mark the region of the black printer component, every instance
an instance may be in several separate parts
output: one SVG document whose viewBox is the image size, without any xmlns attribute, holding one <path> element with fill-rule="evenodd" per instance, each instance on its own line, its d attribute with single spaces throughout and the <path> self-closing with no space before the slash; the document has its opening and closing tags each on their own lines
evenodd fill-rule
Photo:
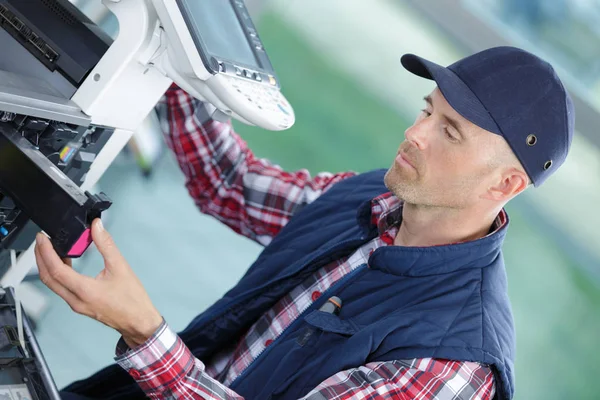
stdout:
<svg viewBox="0 0 600 400">
<path fill-rule="evenodd" d="M 26 250 L 31 244 L 36 233 L 42 230 L 48 233 L 61 256 L 75 258 L 81 256 L 90 243 L 89 227 L 91 221 L 111 204 L 105 195 L 93 196 L 85 193 L 79 189 L 96 156 L 113 133 L 113 129 L 91 126 L 82 126 L 0 111 L 0 249 Z"/>
<path fill-rule="evenodd" d="M 6 31 L 44 65 L 52 71 L 56 70 L 76 86 L 80 85 L 110 47 L 111 39 L 99 29 L 93 30 L 97 26 L 67 0 L 0 0 L 0 27 Z"/>
<path fill-rule="evenodd" d="M 28 218 L 14 203 L 12 199 L 0 193 L 0 247 L 5 247 L 8 243 L 8 241 L 14 238 L 20 229 L 19 228 L 27 222 Z"/>
<path fill-rule="evenodd" d="M 0 70 L 9 74 L 10 79 L 23 78 L 23 82 L 13 94 L 23 97 L 24 92 L 18 90 L 39 90 L 45 100 L 48 94 L 55 96 L 58 103 L 66 102 L 78 89 L 112 44 L 112 39 L 67 0 L 0 0 L 0 38 L 6 51 L 0 59 Z M 56 171 L 64 174 L 71 182 L 69 186 L 81 186 L 92 164 L 113 133 L 113 129 L 89 125 L 89 119 L 81 118 L 75 123 L 72 118 L 50 117 L 39 118 L 28 114 L 27 107 L 35 110 L 37 102 L 27 104 L 23 112 L 10 109 L 0 110 L 0 151 L 5 168 L 15 165 L 3 155 L 8 153 L 13 157 L 31 156 L 31 151 L 22 151 L 26 142 L 31 144 L 30 150 L 47 159 L 44 168 L 36 170 L 56 177 Z M 0 184 L 0 254 L 7 249 L 23 251 L 30 247 L 37 232 L 44 230 L 54 239 L 65 243 L 56 249 L 66 256 L 72 251 L 65 248 L 96 213 L 101 201 L 92 209 L 87 206 L 78 206 L 72 217 L 74 226 L 61 227 L 65 232 L 58 229 L 60 216 L 50 221 L 49 214 L 68 212 L 66 206 L 53 208 L 52 202 L 59 201 L 55 193 L 48 190 L 43 196 L 33 180 L 25 182 L 17 178 L 25 176 L 21 170 L 13 169 L 15 181 L 23 186 L 18 189 Z M 22 191 L 26 185 L 37 194 L 31 203 L 12 196 L 17 191 Z M 17 141 L 8 139 L 13 129 L 19 132 L 22 139 Z M 9 90 L 21 82 L 7 80 L 2 82 Z M 86 200 L 95 198 L 77 190 Z M 59 193 L 65 192 L 57 185 L 54 189 Z M 90 240 L 83 237 L 81 244 Z M 27 97 L 36 96 L 28 92 Z"/>
<path fill-rule="evenodd" d="M 39 400 L 57 400 L 61 398 L 34 335 L 26 315 L 23 312 L 23 331 L 25 350 L 20 342 L 18 334 L 18 323 L 16 315 L 16 305 L 13 288 L 0 289 L 0 390 L 22 393 L 26 390 L 29 398 Z M 24 398 L 14 394 L 14 398 Z"/>
<path fill-rule="evenodd" d="M 0 22 L 9 33 L 14 37 L 21 40 L 24 46 L 30 49 L 39 59 L 42 62 L 49 68 L 53 70 L 55 69 L 55 63 L 58 57 L 58 53 L 47 43 L 28 27 L 12 12 L 6 7 L 0 4 Z"/>
<path fill-rule="evenodd" d="M 94 218 L 99 218 L 102 212 L 110 207 L 111 201 L 102 193 L 95 195 L 82 191 L 59 167 L 66 167 L 68 162 L 69 142 L 80 143 L 91 142 L 96 132 L 92 129 L 80 129 L 51 121 L 44 121 L 37 118 L 16 116 L 12 121 L 0 122 L 0 187 L 6 198 L 0 201 L 0 245 L 18 231 L 19 225 L 25 218 L 30 218 L 49 235 L 56 250 L 61 257 L 75 258 L 81 256 L 91 243 L 90 225 Z M 56 164 L 51 161 L 52 155 L 57 155 Z"/>
</svg>

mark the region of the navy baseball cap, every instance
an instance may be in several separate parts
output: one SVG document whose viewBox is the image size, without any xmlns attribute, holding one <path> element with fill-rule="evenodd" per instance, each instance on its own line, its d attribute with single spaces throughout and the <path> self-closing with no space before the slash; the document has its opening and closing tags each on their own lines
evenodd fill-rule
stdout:
<svg viewBox="0 0 600 400">
<path fill-rule="evenodd" d="M 530 179 L 536 187 L 543 183 L 565 161 L 573 139 L 575 114 L 572 100 L 551 65 L 538 57 L 521 49 L 510 47 L 495 47 L 474 54 L 445 67 L 411 54 L 404 55 L 401 59 L 402 65 L 410 72 L 424 78 L 434 80 L 447 101 L 460 115 L 481 128 L 504 137 L 523 166 Z"/>
</svg>

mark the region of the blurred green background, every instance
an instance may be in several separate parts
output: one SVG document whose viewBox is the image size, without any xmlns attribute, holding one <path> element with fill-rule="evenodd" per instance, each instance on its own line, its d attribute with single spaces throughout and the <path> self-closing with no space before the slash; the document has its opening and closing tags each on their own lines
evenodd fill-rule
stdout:
<svg viewBox="0 0 600 400">
<path fill-rule="evenodd" d="M 234 122 L 237 131 L 243 134 L 249 145 L 259 156 L 268 158 L 288 169 L 308 168 L 311 172 L 328 171 L 335 172 L 349 170 L 361 172 L 390 165 L 404 136 L 404 132 L 413 122 L 402 118 L 381 100 L 367 94 L 350 77 L 346 76 L 313 50 L 275 15 L 266 13 L 260 18 L 258 28 L 283 87 L 284 93 L 294 108 L 296 115 L 296 124 L 287 131 L 276 133 Z"/>
<path fill-rule="evenodd" d="M 297 123 L 285 132 L 269 132 L 234 122 L 235 127 L 259 157 L 265 157 L 289 170 L 306 168 L 312 172 L 353 170 L 358 172 L 389 166 L 399 145 L 432 85 L 403 71 L 398 59 L 405 52 L 413 52 L 445 65 L 473 51 L 456 38 L 508 42 L 550 58 L 569 87 L 597 113 L 598 61 L 594 59 L 597 49 L 574 48 L 589 35 L 590 43 L 598 43 L 598 1 L 476 0 L 246 0 L 282 85 L 283 91 L 295 110 Z M 600 152 L 586 141 L 596 134 L 596 126 L 577 133 L 570 158 L 559 173 L 540 188 L 533 189 L 507 206 L 511 223 L 504 250 L 517 333 L 516 394 L 517 400 L 558 399 L 600 399 L 600 390 L 595 381 L 600 374 L 600 305 L 598 241 L 600 186 L 597 169 Z M 102 179 L 98 187 L 115 201 L 104 222 L 170 325 L 181 330 L 198 313 L 220 297 L 237 280 L 260 251 L 260 247 L 236 235 L 213 220 L 198 213 L 183 186 L 183 178 L 171 155 L 160 152 L 148 154 L 123 153 Z M 37 285 L 52 300 L 44 316 L 38 322 L 38 338 L 59 387 L 84 377 L 111 361 L 118 334 L 75 313 L 41 285 Z M 103 265 L 98 254 L 92 250 L 74 266 L 84 273 L 94 275 Z M 150 176 L 141 175 L 137 163 L 153 166 Z M 94 4 L 97 0 L 70 0 L 81 6 Z M 576 26 L 576 34 L 560 34 Z"/>
</svg>

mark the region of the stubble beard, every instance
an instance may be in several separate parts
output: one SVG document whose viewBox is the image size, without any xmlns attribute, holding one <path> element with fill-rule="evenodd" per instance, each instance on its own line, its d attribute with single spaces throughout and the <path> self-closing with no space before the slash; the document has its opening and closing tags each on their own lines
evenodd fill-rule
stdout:
<svg viewBox="0 0 600 400">
<path fill-rule="evenodd" d="M 419 195 L 418 184 L 418 178 L 414 176 L 410 176 L 409 172 L 398 167 L 394 162 L 390 168 L 389 168 L 384 177 L 384 182 L 387 188 L 399 199 L 407 203 L 418 204 L 421 196 Z"/>
</svg>

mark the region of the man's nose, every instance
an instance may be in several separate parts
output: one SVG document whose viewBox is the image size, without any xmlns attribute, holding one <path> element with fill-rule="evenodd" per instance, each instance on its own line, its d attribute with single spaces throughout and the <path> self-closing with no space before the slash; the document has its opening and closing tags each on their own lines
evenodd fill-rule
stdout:
<svg viewBox="0 0 600 400">
<path fill-rule="evenodd" d="M 420 150 L 426 149 L 427 145 L 427 133 L 426 135 L 427 130 L 425 126 L 421 123 L 417 123 L 408 128 L 405 132 L 405 138 L 414 145 Z"/>
</svg>

